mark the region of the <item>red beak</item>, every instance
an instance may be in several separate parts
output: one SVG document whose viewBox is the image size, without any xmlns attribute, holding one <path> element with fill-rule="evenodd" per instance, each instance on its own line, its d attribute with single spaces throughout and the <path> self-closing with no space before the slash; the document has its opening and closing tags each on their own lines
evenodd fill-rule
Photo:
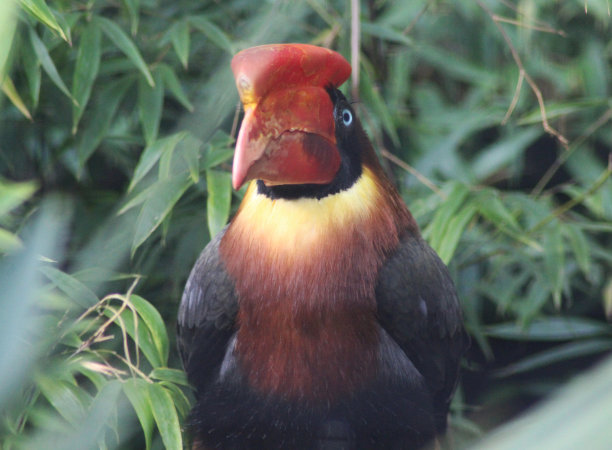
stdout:
<svg viewBox="0 0 612 450">
<path fill-rule="evenodd" d="M 238 136 L 234 158 L 232 180 L 234 188 L 238 189 L 244 182 L 255 179 L 261 179 L 269 185 L 314 183 L 323 184 L 331 182 L 339 169 L 341 160 L 336 144 L 332 102 L 326 90 L 329 86 L 337 87 L 350 76 L 351 66 L 340 54 L 324 48 L 302 44 L 273 44 L 246 49 L 233 57 L 232 65 L 237 87 L 246 113 Z"/>
</svg>

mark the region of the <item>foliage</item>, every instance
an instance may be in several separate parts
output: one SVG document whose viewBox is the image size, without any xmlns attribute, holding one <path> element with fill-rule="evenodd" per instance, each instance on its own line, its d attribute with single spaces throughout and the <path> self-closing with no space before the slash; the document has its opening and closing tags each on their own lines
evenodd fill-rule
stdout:
<svg viewBox="0 0 612 450">
<path fill-rule="evenodd" d="M 21 0 L 0 2 L 0 79 L 4 97 L 0 114 L 0 297 L 0 367 L 5 375 L 0 386 L 0 440 L 3 448 L 36 448 L 54 442 L 53 448 L 115 447 L 182 448 L 181 428 L 192 398 L 174 348 L 173 329 L 182 286 L 201 248 L 226 222 L 242 193 L 232 194 L 228 173 L 239 110 L 228 61 L 237 50 L 261 43 L 298 41 L 330 46 L 351 59 L 351 1 L 194 2 L 186 0 Z M 519 2 L 426 0 L 407 2 L 386 0 L 361 2 L 358 107 L 364 123 L 429 242 L 450 266 L 462 298 L 466 322 L 474 340 L 451 418 L 457 446 L 464 446 L 558 388 L 612 349 L 612 333 L 606 318 L 612 317 L 612 186 L 608 152 L 612 145 L 610 9 L 607 0 L 572 1 L 524 0 Z M 534 414 L 543 434 L 554 420 L 553 410 L 568 407 L 588 408 L 573 393 Z M 582 382 L 580 390 L 596 395 L 596 383 Z M 600 419 L 607 410 L 589 412 Z"/>
</svg>

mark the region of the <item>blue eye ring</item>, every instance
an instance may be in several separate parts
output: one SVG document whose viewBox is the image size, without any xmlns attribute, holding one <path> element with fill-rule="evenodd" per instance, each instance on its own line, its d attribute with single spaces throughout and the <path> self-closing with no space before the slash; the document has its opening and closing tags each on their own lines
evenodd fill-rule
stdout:
<svg viewBox="0 0 612 450">
<path fill-rule="evenodd" d="M 346 109 L 343 109 L 341 115 L 342 121 L 345 126 L 349 126 L 352 124 L 353 120 L 353 116 L 351 112 L 348 108 L 344 108 Z"/>
</svg>

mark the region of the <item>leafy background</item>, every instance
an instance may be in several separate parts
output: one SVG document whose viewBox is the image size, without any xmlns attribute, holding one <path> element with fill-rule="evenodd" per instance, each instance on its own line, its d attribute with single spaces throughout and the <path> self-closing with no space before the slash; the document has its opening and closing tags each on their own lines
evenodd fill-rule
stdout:
<svg viewBox="0 0 612 450">
<path fill-rule="evenodd" d="M 612 350 L 612 191 L 610 153 L 612 146 L 612 45 L 609 0 L 532 0 L 308 1 L 72 0 L 4 0 L 0 4 L 0 286 L 0 438 L 2 448 L 182 448 L 189 439 L 180 430 L 193 398 L 173 346 L 176 312 L 184 282 L 198 253 L 238 205 L 242 192 L 231 192 L 229 170 L 240 109 L 228 62 L 242 48 L 269 42 L 304 42 L 333 47 L 360 69 L 346 85 L 377 148 L 428 240 L 449 265 L 460 294 L 473 346 L 465 359 L 462 384 L 453 403 L 449 445 L 458 448 L 604 448 L 611 440 Z"/>
</svg>

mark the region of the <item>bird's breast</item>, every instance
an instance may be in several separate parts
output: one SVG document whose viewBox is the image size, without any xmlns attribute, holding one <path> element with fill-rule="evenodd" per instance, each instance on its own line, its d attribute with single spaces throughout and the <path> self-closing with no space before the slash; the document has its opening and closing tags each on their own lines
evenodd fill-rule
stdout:
<svg viewBox="0 0 612 450">
<path fill-rule="evenodd" d="M 272 200 L 250 188 L 238 212 L 223 238 L 220 249 L 227 270 L 234 282 L 239 305 L 235 352 L 238 363 L 251 387 L 265 393 L 274 393 L 290 398 L 330 401 L 345 392 L 354 391 L 374 376 L 380 339 L 376 314 L 375 290 L 378 272 L 385 258 L 398 244 L 402 223 L 398 223 L 396 213 L 377 189 L 376 181 L 366 169 L 361 178 L 349 189 L 324 199 Z"/>
</svg>

